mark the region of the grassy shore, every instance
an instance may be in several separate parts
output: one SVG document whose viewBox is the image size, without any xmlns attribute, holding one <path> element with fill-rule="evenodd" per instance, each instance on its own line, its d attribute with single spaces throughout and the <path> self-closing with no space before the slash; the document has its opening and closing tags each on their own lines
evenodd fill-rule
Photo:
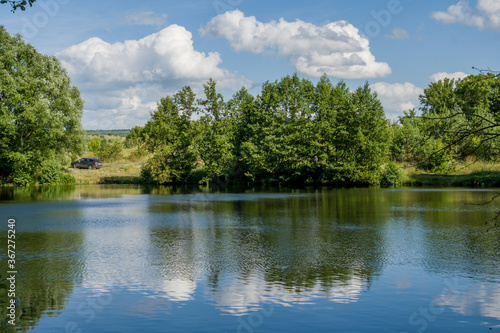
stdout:
<svg viewBox="0 0 500 333">
<path fill-rule="evenodd" d="M 500 187 L 500 164 L 488 163 L 480 161 L 475 162 L 471 162 L 460 165 L 457 165 L 454 172 L 451 172 L 447 174 L 439 174 L 429 173 L 419 170 L 414 166 L 407 166 L 403 168 L 405 176 L 403 181 L 403 185 L 408 186 L 420 186 L 443 187 L 469 187 L 473 188 L 492 187 Z"/>
<path fill-rule="evenodd" d="M 490 187 L 500 187 L 500 164 L 488 163 L 480 161 L 470 161 L 464 164 L 457 165 L 454 172 L 446 174 L 440 174 L 428 173 L 418 169 L 416 166 L 408 166 L 400 165 L 404 173 L 403 186 L 455 187 L 469 187 L 473 188 Z M 77 169 L 69 169 L 69 171 L 76 179 L 77 184 L 138 184 L 141 172 L 141 167 L 147 160 L 150 155 L 138 156 L 136 147 L 130 149 L 124 149 L 121 155 L 122 157 L 115 161 L 104 161 L 102 168 L 97 170 Z M 195 183 L 199 180 L 197 174 L 202 171 L 197 170 L 192 178 Z M 104 136 L 108 139 L 122 138 L 115 136 Z M 84 157 L 94 157 L 91 153 Z"/>
<path fill-rule="evenodd" d="M 140 161 L 135 162 L 125 161 L 122 160 L 108 163 L 104 162 L 102 168 L 90 170 L 84 169 L 69 169 L 69 171 L 76 179 L 76 184 L 138 184 L 141 171 L 142 162 Z"/>
<path fill-rule="evenodd" d="M 76 169 L 70 168 L 68 169 L 69 173 L 75 177 L 77 184 L 138 184 L 142 165 L 148 160 L 148 155 L 138 156 L 137 152 L 137 148 L 131 148 L 122 150 L 121 157 L 116 160 L 110 161 L 103 160 L 103 167 L 100 169 L 94 169 L 90 170 L 86 169 Z M 104 135 L 105 139 L 119 139 L 123 141 L 123 137 Z M 87 153 L 84 157 L 96 157 L 91 153 Z"/>
<path fill-rule="evenodd" d="M 500 187 L 500 165 L 483 165 L 484 168 L 475 166 L 459 169 L 452 173 L 446 175 L 427 173 L 420 170 L 414 167 L 403 168 L 405 175 L 402 185 L 406 186 L 447 187 L 468 187 L 472 188 L 493 187 Z M 129 158 L 123 158 L 118 161 L 104 163 L 103 168 L 97 170 L 77 169 L 70 169 L 69 171 L 76 179 L 78 184 L 138 184 L 142 166 L 147 160 L 146 156 L 134 161 Z"/>
</svg>

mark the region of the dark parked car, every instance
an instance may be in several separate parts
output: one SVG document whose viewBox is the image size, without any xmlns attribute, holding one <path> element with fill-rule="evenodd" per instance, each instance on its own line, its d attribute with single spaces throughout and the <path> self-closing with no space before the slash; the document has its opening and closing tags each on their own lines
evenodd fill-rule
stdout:
<svg viewBox="0 0 500 333">
<path fill-rule="evenodd" d="M 71 163 L 71 165 L 72 169 L 73 168 L 98 169 L 102 167 L 102 161 L 96 158 L 83 158 Z"/>
</svg>

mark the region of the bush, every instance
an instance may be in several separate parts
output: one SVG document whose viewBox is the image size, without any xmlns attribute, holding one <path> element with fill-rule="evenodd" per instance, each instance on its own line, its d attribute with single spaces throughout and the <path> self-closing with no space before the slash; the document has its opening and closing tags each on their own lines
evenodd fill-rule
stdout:
<svg viewBox="0 0 500 333">
<path fill-rule="evenodd" d="M 454 169 L 454 158 L 449 150 L 445 149 L 444 144 L 440 141 L 435 141 L 433 147 L 431 155 L 427 159 L 422 165 L 421 168 L 428 171 L 435 173 L 448 173 Z"/>
<path fill-rule="evenodd" d="M 95 137 L 93 138 L 92 138 L 88 144 L 88 149 L 92 152 L 97 156 L 100 154 L 101 150 L 101 141 L 99 138 Z"/>
<path fill-rule="evenodd" d="M 76 178 L 72 175 L 68 173 L 63 173 L 60 179 L 59 184 L 70 185 L 76 184 Z"/>
<path fill-rule="evenodd" d="M 100 138 L 100 148 L 99 152 L 97 156 L 102 160 L 108 162 L 114 160 L 120 159 L 123 148 L 123 145 L 120 139 L 110 140 L 109 141 L 104 138 Z"/>
<path fill-rule="evenodd" d="M 139 180 L 140 183 L 143 184 L 157 184 L 152 174 L 150 167 L 147 165 L 145 165 L 141 170 L 141 174 Z"/>
<path fill-rule="evenodd" d="M 401 170 L 397 165 L 395 162 L 389 162 L 385 167 L 383 172 L 381 176 L 381 185 L 384 186 L 391 186 L 401 184 L 403 178 L 403 174 Z"/>
<path fill-rule="evenodd" d="M 41 166 L 40 174 L 39 179 L 39 183 L 44 184 L 57 184 L 61 180 L 63 173 L 63 172 L 60 166 L 56 163 L 52 161 L 48 161 L 50 162 L 43 163 Z"/>
</svg>

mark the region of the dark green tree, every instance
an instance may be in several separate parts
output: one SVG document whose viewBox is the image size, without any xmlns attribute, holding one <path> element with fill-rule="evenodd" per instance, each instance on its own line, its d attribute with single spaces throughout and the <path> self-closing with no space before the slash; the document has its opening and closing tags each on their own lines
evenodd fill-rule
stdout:
<svg viewBox="0 0 500 333">
<path fill-rule="evenodd" d="M 250 140 L 255 136 L 258 131 L 259 125 L 259 111 L 257 107 L 255 98 L 251 95 L 245 87 L 242 87 L 232 98 L 227 105 L 229 116 L 234 119 L 235 125 L 233 155 L 237 163 L 237 168 L 235 168 L 232 176 L 238 180 L 243 181 L 247 181 L 252 179 L 251 169 L 253 164 L 252 153 L 252 147 Z"/>
<path fill-rule="evenodd" d="M 194 97 L 186 98 L 162 99 L 159 108 L 145 128 L 148 138 L 146 142 L 154 157 L 150 160 L 148 169 L 151 177 L 158 180 L 161 173 L 169 174 L 173 159 L 163 157 L 168 146 L 168 154 L 187 156 L 173 140 L 193 132 L 194 139 L 181 146 L 192 152 L 190 143 L 206 176 L 202 181 L 223 185 L 232 182 L 272 183 L 277 184 L 333 183 L 345 185 L 354 184 L 377 184 L 380 180 L 381 168 L 388 156 L 388 123 L 376 94 L 372 93 L 367 85 L 352 92 L 341 81 L 335 88 L 326 76 L 322 77 L 316 86 L 309 80 L 301 79 L 295 74 L 276 81 L 263 83 L 261 94 L 255 98 L 243 87 L 227 103 L 216 89 L 216 82 L 211 79 L 204 86 L 205 98 L 198 100 L 201 116 L 199 120 L 190 121 L 188 117 L 178 122 L 180 106 L 187 105 L 184 109 L 191 110 Z M 171 178 L 163 177 L 162 183 Z"/>
<path fill-rule="evenodd" d="M 348 96 L 348 104 L 338 109 L 333 123 L 332 144 L 335 150 L 329 157 L 330 162 L 328 166 L 327 181 L 339 184 L 374 184 L 378 183 L 381 167 L 387 158 L 389 133 L 387 121 L 381 104 L 376 93 L 372 93 L 368 84 L 357 89 Z"/>
<path fill-rule="evenodd" d="M 146 139 L 145 144 L 149 151 L 154 154 L 148 161 L 143 168 L 143 178 L 147 181 L 163 184 L 168 183 L 186 182 L 190 175 L 196 161 L 196 155 L 194 154 L 192 145 L 193 133 L 190 120 L 192 113 L 196 110 L 194 105 L 195 95 L 190 87 L 185 87 L 180 91 L 174 95 L 173 99 L 169 96 L 162 98 L 156 111 L 152 113 L 152 119 L 145 125 Z"/>
<path fill-rule="evenodd" d="M 79 90 L 71 85 L 70 78 L 56 58 L 39 54 L 33 46 L 24 42 L 20 35 L 12 36 L 0 25 L 0 181 L 24 185 L 31 183 L 43 182 L 48 174 L 52 174 L 49 180 L 58 181 L 64 177 L 60 167 L 67 164 L 84 150 L 84 139 L 81 124 L 83 105 Z"/>
<path fill-rule="evenodd" d="M 201 116 L 197 126 L 196 149 L 203 164 L 207 176 L 201 182 L 207 182 L 212 181 L 216 183 L 228 182 L 236 167 L 236 160 L 234 155 L 235 149 L 235 122 L 234 118 L 230 117 L 229 111 L 223 97 L 216 89 L 216 82 L 211 78 L 204 86 L 205 98 L 198 100 Z"/>
</svg>

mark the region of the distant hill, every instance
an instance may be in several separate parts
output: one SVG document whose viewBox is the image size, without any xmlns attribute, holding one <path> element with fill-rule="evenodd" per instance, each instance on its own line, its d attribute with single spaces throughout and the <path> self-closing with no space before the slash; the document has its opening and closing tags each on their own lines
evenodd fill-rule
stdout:
<svg viewBox="0 0 500 333">
<path fill-rule="evenodd" d="M 130 133 L 130 129 L 114 129 L 112 130 L 86 130 L 86 133 L 89 135 L 108 135 L 121 136 L 125 137 Z"/>
</svg>

